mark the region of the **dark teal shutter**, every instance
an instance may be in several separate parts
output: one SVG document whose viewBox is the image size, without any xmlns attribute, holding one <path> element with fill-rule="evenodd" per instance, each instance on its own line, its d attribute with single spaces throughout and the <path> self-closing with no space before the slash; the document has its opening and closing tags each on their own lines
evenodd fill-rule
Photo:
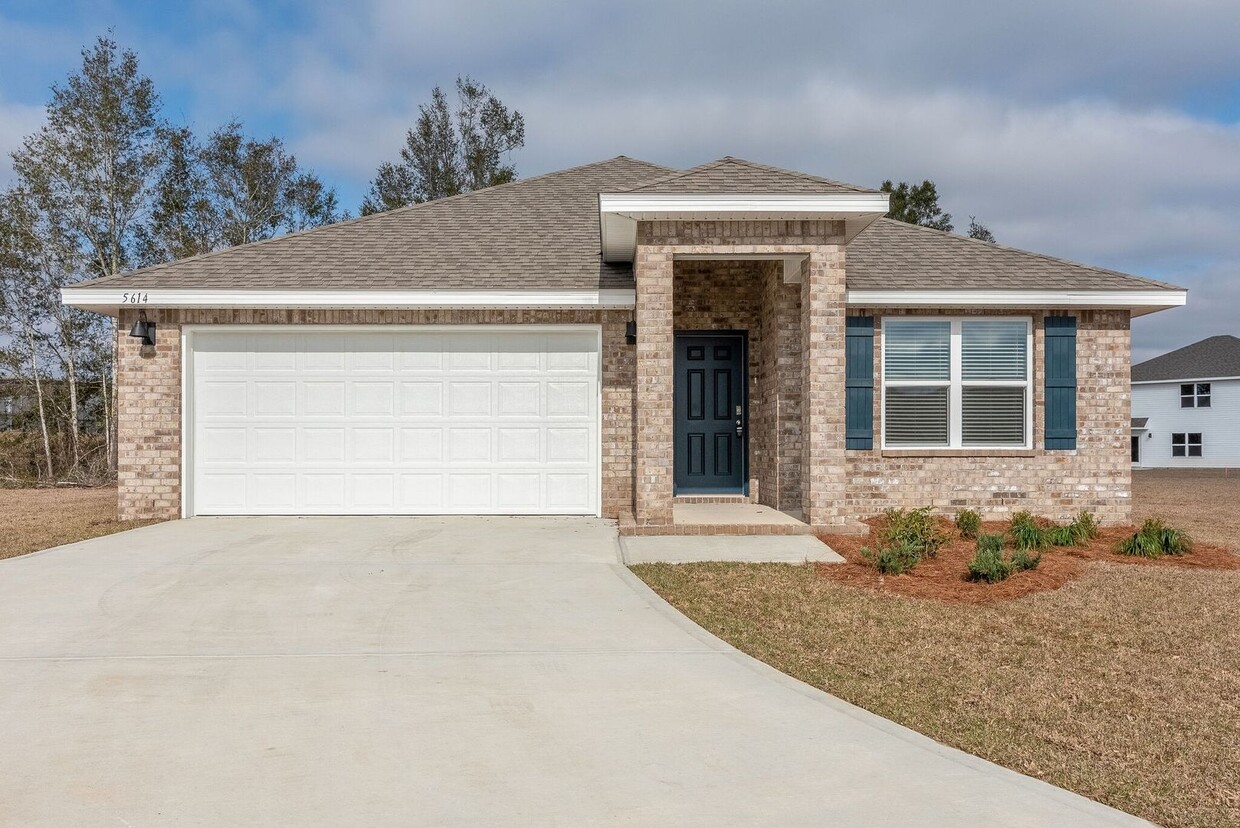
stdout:
<svg viewBox="0 0 1240 828">
<path fill-rule="evenodd" d="M 1046 317 L 1044 321 L 1045 345 L 1045 448 L 1049 450 L 1076 449 L 1076 343 L 1077 321 L 1075 317 Z"/>
<path fill-rule="evenodd" d="M 846 365 L 846 449 L 864 450 L 873 449 L 873 407 L 874 317 L 846 317 L 845 361 Z"/>
</svg>

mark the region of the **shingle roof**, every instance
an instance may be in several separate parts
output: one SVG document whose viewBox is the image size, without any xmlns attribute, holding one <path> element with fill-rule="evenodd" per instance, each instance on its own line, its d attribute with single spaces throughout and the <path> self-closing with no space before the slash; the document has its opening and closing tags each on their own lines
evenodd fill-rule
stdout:
<svg viewBox="0 0 1240 828">
<path fill-rule="evenodd" d="M 81 284 L 92 287 L 122 282 L 129 287 L 266 289 L 438 289 L 449 290 L 540 289 L 544 290 L 625 288 L 632 285 L 632 266 L 601 262 L 598 192 L 628 187 L 667 173 L 670 168 L 621 156 L 612 159 L 436 201 L 424 203 Z"/>
<path fill-rule="evenodd" d="M 874 192 L 863 188 L 728 157 L 684 172 L 622 156 L 613 159 L 153 267 L 81 283 L 75 287 L 114 285 L 136 288 L 354 290 L 555 290 L 629 288 L 633 286 L 632 266 L 601 260 L 598 197 L 600 192 Z M 851 289 L 1172 289 L 1171 285 L 881 218 L 847 245 L 847 281 Z"/>
<path fill-rule="evenodd" d="M 685 171 L 679 171 L 630 188 L 624 191 L 658 194 L 695 193 L 723 194 L 730 193 L 776 194 L 811 193 L 874 193 L 879 191 L 727 156 Z"/>
<path fill-rule="evenodd" d="M 1133 429 L 1143 429 L 1147 427 L 1149 417 L 1132 417 L 1130 427 Z"/>
<path fill-rule="evenodd" d="M 846 269 L 848 288 L 863 290 L 934 289 L 1081 289 L 1103 290 L 1180 289 L 1169 284 L 974 239 L 885 218 L 877 221 L 861 233 L 848 245 Z"/>
<path fill-rule="evenodd" d="M 1228 335 L 1221 335 L 1208 338 L 1138 364 L 1132 367 L 1131 376 L 1133 382 L 1166 381 L 1228 377 L 1240 377 L 1240 338 Z"/>
</svg>

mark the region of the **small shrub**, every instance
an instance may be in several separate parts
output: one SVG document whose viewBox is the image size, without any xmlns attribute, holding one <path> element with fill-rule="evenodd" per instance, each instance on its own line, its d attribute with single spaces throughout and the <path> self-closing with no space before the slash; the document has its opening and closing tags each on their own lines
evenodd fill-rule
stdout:
<svg viewBox="0 0 1240 828">
<path fill-rule="evenodd" d="M 939 550 L 949 539 L 947 535 L 941 531 L 937 519 L 931 515 L 929 506 L 911 510 L 897 509 L 888 509 L 884 514 L 887 524 L 881 536 L 887 546 L 904 548 L 911 547 L 916 549 L 918 558 L 934 558 Z"/>
<path fill-rule="evenodd" d="M 1086 540 L 1091 540 L 1097 538 L 1100 533 L 1100 529 L 1092 512 L 1082 511 L 1078 516 L 1074 524 L 1083 535 Z"/>
<path fill-rule="evenodd" d="M 960 512 L 955 519 L 955 524 L 961 537 L 967 539 L 977 538 L 981 522 L 981 517 L 979 513 L 975 511 L 966 509 Z"/>
<path fill-rule="evenodd" d="M 1004 538 L 1002 534 L 980 534 L 977 539 L 977 545 L 978 549 L 983 549 L 987 551 L 1002 554 L 1004 543 Z"/>
<path fill-rule="evenodd" d="M 1052 546 L 1060 547 L 1080 545 L 1078 533 L 1074 524 L 1049 527 L 1043 530 L 1045 539 L 1048 544 Z"/>
<path fill-rule="evenodd" d="M 997 583 L 1003 581 L 1012 574 L 1012 565 L 1005 560 L 1002 551 L 1002 536 L 990 535 L 980 537 L 975 554 L 968 564 L 969 576 L 970 580 Z M 989 541 L 998 538 L 998 550 L 995 543 Z M 983 537 L 989 542 L 983 543 Z"/>
<path fill-rule="evenodd" d="M 861 556 L 873 563 L 881 574 L 903 574 L 912 570 L 921 560 L 920 550 L 912 545 L 905 544 L 896 546 L 882 546 L 877 550 L 873 550 L 868 547 L 863 547 L 860 551 Z"/>
<path fill-rule="evenodd" d="M 1027 511 L 1022 511 L 1013 515 L 1009 525 L 1008 534 L 1011 538 L 1015 548 L 1026 550 L 1040 550 L 1049 544 L 1046 530 L 1039 526 L 1032 514 Z"/>
<path fill-rule="evenodd" d="M 1042 557 L 1041 552 L 1032 552 L 1022 549 L 1014 549 L 1010 556 L 1010 563 L 1013 571 L 1026 571 L 1036 569 Z"/>
<path fill-rule="evenodd" d="M 1145 521 L 1140 530 L 1131 536 L 1120 541 L 1116 550 L 1122 554 L 1150 558 L 1156 558 L 1166 555 L 1180 555 L 1191 551 L 1192 539 L 1183 531 L 1170 526 L 1159 518 L 1150 518 Z"/>
</svg>

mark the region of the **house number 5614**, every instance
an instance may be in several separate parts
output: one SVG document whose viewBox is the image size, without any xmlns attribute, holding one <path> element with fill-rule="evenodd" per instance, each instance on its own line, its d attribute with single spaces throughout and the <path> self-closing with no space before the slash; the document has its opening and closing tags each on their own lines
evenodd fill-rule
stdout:
<svg viewBox="0 0 1240 828">
<path fill-rule="evenodd" d="M 148 303 L 148 293 L 144 292 L 124 292 L 122 295 L 122 304 L 144 304 Z"/>
</svg>

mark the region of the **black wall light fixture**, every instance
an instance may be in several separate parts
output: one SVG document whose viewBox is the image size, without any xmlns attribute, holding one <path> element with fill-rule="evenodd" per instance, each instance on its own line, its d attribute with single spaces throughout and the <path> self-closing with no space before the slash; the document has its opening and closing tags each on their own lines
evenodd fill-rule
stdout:
<svg viewBox="0 0 1240 828">
<path fill-rule="evenodd" d="M 140 312 L 138 319 L 134 324 L 129 332 L 129 336 L 141 340 L 142 345 L 155 346 L 156 324 L 153 322 L 148 322 L 146 318 L 145 312 Z"/>
<path fill-rule="evenodd" d="M 626 343 L 631 345 L 636 344 L 637 338 L 637 329 L 635 320 L 631 320 L 626 323 L 625 335 Z"/>
</svg>

